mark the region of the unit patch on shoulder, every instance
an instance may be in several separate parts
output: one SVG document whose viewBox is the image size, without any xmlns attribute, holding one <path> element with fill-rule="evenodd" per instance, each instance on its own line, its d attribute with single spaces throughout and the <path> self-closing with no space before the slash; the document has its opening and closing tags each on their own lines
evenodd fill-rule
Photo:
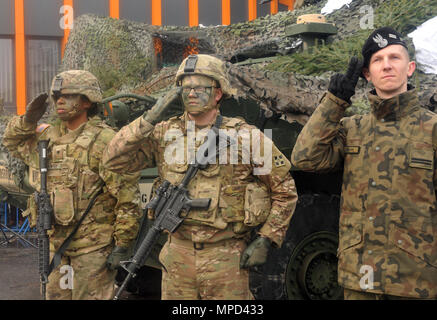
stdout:
<svg viewBox="0 0 437 320">
<path fill-rule="evenodd" d="M 44 123 L 42 124 L 40 124 L 36 129 L 36 133 L 41 133 L 45 130 L 50 126 L 50 124 Z"/>
<path fill-rule="evenodd" d="M 285 165 L 285 163 L 283 155 L 275 155 L 274 157 L 274 161 L 275 167 L 281 167 Z"/>
</svg>

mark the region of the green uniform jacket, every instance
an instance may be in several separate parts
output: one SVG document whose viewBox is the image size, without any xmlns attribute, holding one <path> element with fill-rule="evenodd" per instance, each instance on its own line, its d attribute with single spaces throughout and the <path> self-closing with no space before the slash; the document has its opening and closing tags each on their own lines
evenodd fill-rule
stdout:
<svg viewBox="0 0 437 320">
<path fill-rule="evenodd" d="M 416 90 L 411 90 L 384 101 L 370 92 L 371 113 L 343 118 L 347 103 L 328 92 L 299 135 L 291 157 L 291 162 L 296 168 L 307 171 L 319 171 L 344 168 L 343 178 L 338 256 L 338 278 L 341 285 L 350 289 L 408 297 L 437 298 L 437 212 L 436 189 L 437 181 L 436 160 L 437 138 L 437 115 L 419 106 Z"/>
<path fill-rule="evenodd" d="M 9 122 L 4 134 L 3 143 L 14 157 L 22 159 L 29 167 L 29 182 L 38 191 L 40 187 L 39 160 L 37 145 L 38 140 L 50 139 L 48 151 L 49 167 L 47 181 L 47 187 L 55 212 L 55 221 L 54 226 L 50 232 L 50 241 L 51 251 L 56 250 L 70 233 L 82 215 L 96 190 L 103 187 L 103 193 L 99 195 L 92 209 L 83 222 L 65 253 L 71 256 L 87 253 L 111 244 L 115 239 L 115 244 L 119 246 L 127 246 L 135 239 L 138 232 L 140 212 L 139 203 L 138 174 L 117 174 L 105 169 L 101 163 L 103 151 L 116 132 L 107 126 L 97 117 L 92 118 L 77 129 L 69 132 L 61 122 L 44 130 L 36 130 L 36 126 L 25 122 L 23 116 L 16 116 Z M 30 197 L 30 206 L 34 206 L 33 197 Z"/>
<path fill-rule="evenodd" d="M 222 130 L 228 130 L 229 134 L 245 131 L 248 139 L 245 144 L 239 137 L 236 152 L 237 158 L 230 160 L 231 147 L 226 149 L 227 161 L 218 160 L 217 163 L 208 165 L 205 169 L 200 170 L 187 187 L 191 198 L 212 198 L 209 210 L 191 210 L 183 223 L 174 236 L 197 242 L 216 242 L 221 240 L 246 236 L 252 227 L 261 226 L 259 233 L 268 238 L 279 247 L 282 243 L 297 202 L 297 195 L 294 182 L 289 172 L 290 164 L 283 154 L 271 143 L 268 151 L 264 143 L 267 139 L 259 130 L 239 119 L 223 117 Z M 117 172 L 133 172 L 149 167 L 157 166 L 160 177 L 176 185 L 180 183 L 188 167 L 187 159 L 191 159 L 187 149 L 194 151 L 201 145 L 203 139 L 192 140 L 190 133 L 199 132 L 192 121 L 187 121 L 186 115 L 158 123 L 154 127 L 141 117 L 120 130 L 108 146 L 104 154 L 103 160 L 106 167 Z M 243 161 L 244 154 L 248 155 L 247 149 L 251 144 L 255 151 Z M 263 161 L 257 155 L 270 154 L 271 158 Z M 268 170 L 256 172 L 262 166 Z M 204 128 L 204 134 L 213 125 Z"/>
</svg>

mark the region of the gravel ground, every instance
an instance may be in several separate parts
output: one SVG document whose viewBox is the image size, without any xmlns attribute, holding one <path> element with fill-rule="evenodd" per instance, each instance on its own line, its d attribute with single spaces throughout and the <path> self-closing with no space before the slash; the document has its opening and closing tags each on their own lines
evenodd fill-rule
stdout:
<svg viewBox="0 0 437 320">
<path fill-rule="evenodd" d="M 4 236 L 0 231 L 0 300 L 41 300 L 38 267 L 38 250 L 22 240 L 17 241 L 16 237 L 11 238 L 12 234 L 7 231 L 6 236 L 10 239 L 8 244 L 5 240 Z M 140 296 L 132 294 L 128 292 L 125 292 L 121 295 L 120 300 L 159 300 L 159 294 L 152 292 L 147 295 Z M 35 245 L 37 244 L 36 234 L 28 234 L 25 238 Z"/>
<path fill-rule="evenodd" d="M 4 235 L 0 232 L 0 300 L 40 300 L 39 285 L 38 262 L 38 254 L 37 249 L 33 247 L 21 240 L 19 240 L 15 237 L 9 240 L 9 243 L 5 243 Z M 36 245 L 36 238 L 32 235 L 26 237 L 28 240 Z M 7 231 L 6 236 L 10 238 L 12 235 Z"/>
</svg>

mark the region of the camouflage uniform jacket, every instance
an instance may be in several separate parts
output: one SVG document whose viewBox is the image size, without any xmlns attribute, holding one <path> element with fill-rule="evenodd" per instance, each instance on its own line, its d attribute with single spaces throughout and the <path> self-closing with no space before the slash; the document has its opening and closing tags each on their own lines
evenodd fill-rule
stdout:
<svg viewBox="0 0 437 320">
<path fill-rule="evenodd" d="M 437 179 L 436 160 L 437 138 L 437 115 L 419 106 L 416 90 L 411 90 L 391 98 L 383 100 L 370 92 L 371 113 L 343 118 L 347 103 L 328 92 L 298 137 L 291 158 L 292 164 L 302 170 L 313 171 L 344 168 L 340 217 L 338 259 L 339 283 L 350 289 L 408 297 L 425 298 L 437 298 L 437 208 L 436 193 Z M 373 276 L 373 283 L 368 281 Z"/>
<path fill-rule="evenodd" d="M 36 126 L 25 122 L 23 116 L 16 116 L 9 122 L 4 134 L 3 143 L 14 157 L 22 159 L 29 167 L 29 182 L 36 190 L 40 189 L 39 157 L 37 147 L 37 141 L 44 139 L 50 139 L 48 151 L 49 167 L 47 179 L 47 187 L 55 212 L 55 219 L 54 226 L 50 232 L 50 241 L 51 251 L 57 250 L 64 240 L 71 232 L 85 210 L 91 198 L 99 188 L 103 187 L 103 193 L 98 196 L 94 205 L 80 227 L 66 251 L 66 255 L 75 256 L 93 251 L 111 244 L 115 239 L 115 244 L 119 246 L 128 246 L 137 235 L 140 212 L 139 205 L 138 174 L 116 174 L 104 168 L 101 163 L 102 154 L 105 147 L 114 136 L 115 132 L 97 117 L 93 117 L 74 131 L 69 131 L 61 122 L 42 130 L 36 130 Z M 32 195 L 29 199 L 31 210 L 36 207 Z"/>
<path fill-rule="evenodd" d="M 197 242 L 214 242 L 226 239 L 245 237 L 253 226 L 261 225 L 259 233 L 268 238 L 279 247 L 282 243 L 297 201 L 297 195 L 294 182 L 289 172 L 290 163 L 272 143 L 272 167 L 270 172 L 260 175 L 254 175 L 255 164 L 252 158 L 243 164 L 242 158 L 242 145 L 240 140 L 238 146 L 238 161 L 224 163 L 218 160 L 216 164 L 210 164 L 204 169 L 200 170 L 187 187 L 191 198 L 211 198 L 210 208 L 206 210 L 191 210 L 180 228 L 175 232 L 174 236 Z M 103 158 L 105 166 L 118 172 L 134 172 L 144 168 L 157 166 L 160 177 L 176 185 L 180 183 L 188 167 L 186 154 L 189 125 L 194 129 L 194 122 L 186 120 L 187 116 L 183 115 L 159 123 L 154 127 L 141 117 L 120 130 L 108 146 Z M 250 130 L 255 129 L 261 142 L 253 144 L 263 146 L 264 136 L 259 130 L 239 119 L 223 117 L 221 129 Z M 172 156 L 166 158 L 166 152 L 176 151 L 184 150 L 183 160 L 178 163 L 171 163 Z M 196 139 L 191 150 L 196 149 L 202 144 L 203 139 Z M 183 143 L 180 148 L 175 148 L 174 144 L 178 139 Z M 177 137 L 176 141 L 170 137 L 172 131 Z M 205 128 L 209 129 L 212 125 Z"/>
</svg>

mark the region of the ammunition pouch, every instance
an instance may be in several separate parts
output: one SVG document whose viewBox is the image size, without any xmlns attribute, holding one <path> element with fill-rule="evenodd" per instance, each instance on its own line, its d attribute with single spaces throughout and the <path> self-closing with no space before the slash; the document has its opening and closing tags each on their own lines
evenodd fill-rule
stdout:
<svg viewBox="0 0 437 320">
<path fill-rule="evenodd" d="M 48 189 L 52 190 L 51 195 L 51 200 L 54 213 L 55 223 L 56 224 L 64 226 L 69 226 L 75 223 L 75 207 L 79 175 L 79 164 L 77 160 L 69 157 L 65 157 L 65 145 L 54 146 L 53 150 L 54 154 L 54 159 L 48 171 Z"/>
<path fill-rule="evenodd" d="M 53 144 L 51 150 L 51 157 L 47 174 L 47 190 L 49 190 L 54 214 L 55 225 L 68 226 L 72 226 L 79 220 L 87 206 L 90 198 L 100 187 L 99 183 L 100 179 L 98 172 L 94 172 L 90 167 L 88 162 L 90 148 L 101 130 L 97 128 L 82 133 L 73 141 L 66 142 L 62 144 Z M 103 206 L 98 203 L 92 211 L 96 213 L 94 218 L 92 212 L 82 224 L 86 224 L 92 221 L 109 221 L 113 218 L 107 216 L 106 212 L 101 213 L 96 211 L 103 211 Z M 31 179 L 32 185 L 39 186 L 40 182 L 40 178 L 36 169 L 31 169 Z M 54 141 L 59 138 L 56 132 L 49 132 L 49 138 Z"/>
<path fill-rule="evenodd" d="M 270 213 L 271 207 L 271 201 L 270 194 L 266 186 L 259 183 L 251 183 L 246 186 L 244 206 L 245 217 L 244 222 L 245 225 L 253 227 L 264 223 Z"/>
<path fill-rule="evenodd" d="M 271 209 L 271 203 L 270 194 L 265 186 L 260 183 L 255 182 L 244 185 L 229 185 L 222 188 L 222 192 L 220 200 L 221 213 L 226 222 L 233 222 L 233 231 L 237 234 L 241 234 L 247 232 L 252 228 L 262 224 L 266 221 Z"/>
<path fill-rule="evenodd" d="M 219 177 L 220 167 L 216 164 L 211 164 L 206 169 L 198 171 L 197 176 L 198 180 L 196 182 L 193 198 L 195 199 L 206 198 L 210 198 L 211 200 L 209 208 L 205 210 L 203 209 L 192 209 L 186 218 L 188 220 L 192 219 L 202 223 L 203 224 L 211 225 L 220 229 L 224 228 L 226 226 L 221 222 L 217 218 L 219 195 L 220 197 L 220 181 Z"/>
<path fill-rule="evenodd" d="M 242 184 L 222 185 L 222 181 L 220 171 L 221 168 L 219 164 L 212 164 L 203 170 L 199 170 L 196 182 L 190 189 L 190 193 L 194 199 L 203 198 L 210 198 L 211 202 L 208 210 L 192 209 L 185 218 L 185 224 L 206 225 L 221 229 L 225 229 L 231 222 L 233 231 L 238 234 L 246 233 L 253 227 L 263 224 L 266 220 L 271 210 L 271 203 L 270 194 L 266 186 L 260 182 L 254 182 L 246 184 Z M 165 179 L 176 185 L 181 181 L 188 167 L 187 163 L 170 165 L 164 170 L 165 174 Z M 148 212 L 149 216 L 152 212 Z"/>
<path fill-rule="evenodd" d="M 56 224 L 64 226 L 68 226 L 74 223 L 75 210 L 74 209 L 74 202 L 73 191 L 68 188 L 57 188 L 52 192 L 51 196 L 55 219 Z"/>
<path fill-rule="evenodd" d="M 222 190 L 220 198 L 220 211 L 223 218 L 227 223 L 232 223 L 232 227 L 233 231 L 237 234 L 241 234 L 246 232 L 250 230 L 249 226 L 244 225 L 245 214 L 244 209 L 244 204 L 246 185 L 238 184 L 233 185 L 229 185 L 222 187 Z"/>
</svg>

